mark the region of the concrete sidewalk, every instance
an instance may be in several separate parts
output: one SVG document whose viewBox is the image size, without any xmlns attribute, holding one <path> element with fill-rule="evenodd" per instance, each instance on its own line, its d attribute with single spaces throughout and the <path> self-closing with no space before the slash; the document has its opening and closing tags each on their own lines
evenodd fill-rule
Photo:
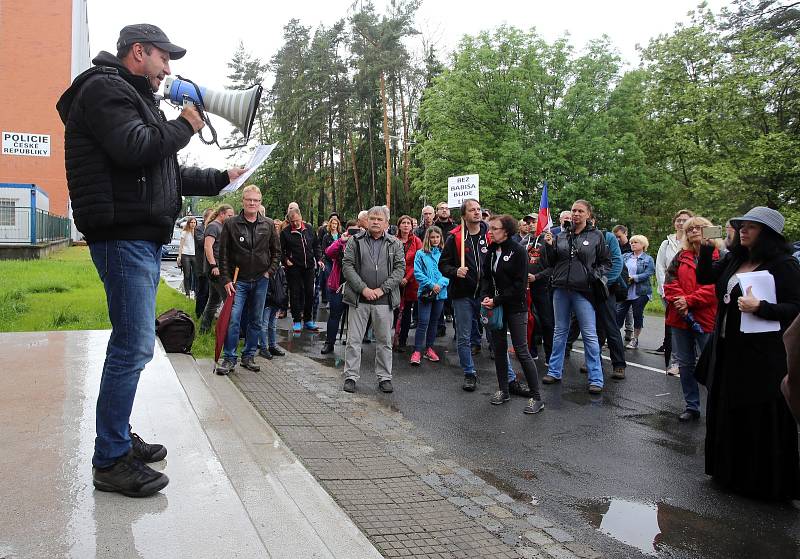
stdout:
<svg viewBox="0 0 800 559">
<path fill-rule="evenodd" d="M 4 509 L 0 521 L 0 557 L 276 557 L 363 558 L 380 557 L 379 553 L 228 379 L 198 369 L 190 356 L 170 356 L 172 362 L 158 345 L 154 359 L 143 372 L 132 419 L 135 430 L 147 441 L 164 443 L 170 451 L 165 461 L 152 465 L 170 475 L 170 485 L 162 492 L 147 499 L 132 499 L 116 494 L 98 492 L 92 487 L 90 462 L 94 435 L 94 407 L 109 331 L 0 334 L 0 448 L 0 492 Z"/>
</svg>

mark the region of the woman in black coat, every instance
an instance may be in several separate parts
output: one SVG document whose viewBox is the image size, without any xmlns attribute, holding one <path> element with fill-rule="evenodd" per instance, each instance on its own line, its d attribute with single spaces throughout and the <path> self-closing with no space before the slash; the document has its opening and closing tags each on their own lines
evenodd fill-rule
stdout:
<svg viewBox="0 0 800 559">
<path fill-rule="evenodd" d="M 742 217 L 730 221 L 737 230 L 731 250 L 717 262 L 712 263 L 713 248 L 707 240 L 701 248 L 696 274 L 699 283 L 715 284 L 718 303 L 718 311 L 713 341 L 709 343 L 698 366 L 696 376 L 708 387 L 707 424 L 705 447 L 707 474 L 726 489 L 748 496 L 766 499 L 785 500 L 800 498 L 800 473 L 797 426 L 781 393 L 780 384 L 787 370 L 783 333 L 800 311 L 800 265 L 792 256 L 782 234 L 784 218 L 778 211 L 756 206 Z M 736 274 L 764 270 L 774 277 L 777 303 L 770 303 L 740 290 Z M 780 323 L 780 331 L 757 333 L 742 333 L 740 329 L 743 312 Z"/>
<path fill-rule="evenodd" d="M 499 389 L 489 401 L 493 404 L 502 404 L 510 399 L 508 375 L 507 330 L 511 335 L 512 343 L 528 383 L 531 398 L 523 411 L 528 414 L 534 414 L 544 410 L 544 404 L 541 399 L 537 369 L 528 347 L 527 325 L 528 315 L 526 292 L 528 277 L 528 258 L 526 249 L 510 238 L 517 232 L 517 220 L 509 215 L 491 217 L 488 223 L 492 241 L 485 256 L 481 281 L 482 307 L 489 309 L 503 307 L 503 328 L 491 332 L 495 350 L 495 366 L 499 385 Z"/>
</svg>

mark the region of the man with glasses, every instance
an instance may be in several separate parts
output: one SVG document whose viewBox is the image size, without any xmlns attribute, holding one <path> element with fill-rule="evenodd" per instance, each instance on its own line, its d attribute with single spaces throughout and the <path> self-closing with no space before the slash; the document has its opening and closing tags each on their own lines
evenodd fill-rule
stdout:
<svg viewBox="0 0 800 559">
<path fill-rule="evenodd" d="M 278 238 L 273 221 L 259 213 L 262 197 L 259 187 L 250 184 L 243 189 L 243 209 L 240 214 L 225 221 L 220 239 L 220 276 L 228 296 L 235 296 L 228 330 L 224 345 L 222 364 L 216 367 L 216 374 L 227 375 L 234 370 L 237 360 L 237 353 L 242 315 L 246 313 L 246 334 L 241 363 L 244 368 L 257 373 L 260 369 L 254 360 L 262 324 L 262 318 L 270 275 L 277 270 L 281 252 Z M 234 273 L 238 267 L 238 275 L 234 285 Z"/>
</svg>

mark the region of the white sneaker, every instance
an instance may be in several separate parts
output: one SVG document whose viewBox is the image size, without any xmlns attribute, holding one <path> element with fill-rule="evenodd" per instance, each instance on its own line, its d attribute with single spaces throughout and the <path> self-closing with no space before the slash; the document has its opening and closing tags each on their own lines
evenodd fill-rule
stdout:
<svg viewBox="0 0 800 559">
<path fill-rule="evenodd" d="M 680 373 L 679 368 L 677 365 L 672 365 L 666 370 L 666 374 L 669 376 L 680 377 Z"/>
<path fill-rule="evenodd" d="M 638 349 L 638 338 L 633 337 L 631 340 L 625 347 L 627 348 L 625 349 Z"/>
</svg>

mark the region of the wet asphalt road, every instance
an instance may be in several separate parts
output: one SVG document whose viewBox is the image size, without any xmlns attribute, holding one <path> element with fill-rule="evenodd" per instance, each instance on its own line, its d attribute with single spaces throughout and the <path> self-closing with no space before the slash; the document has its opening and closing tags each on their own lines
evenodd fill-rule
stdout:
<svg viewBox="0 0 800 559">
<path fill-rule="evenodd" d="M 432 446 L 519 500 L 538 503 L 542 514 L 560 523 L 577 541 L 587 543 L 607 557 L 626 558 L 646 556 L 725 559 L 754 558 L 794 559 L 800 557 L 800 503 L 776 504 L 758 502 L 722 492 L 703 474 L 704 423 L 682 424 L 676 418 L 684 407 L 679 379 L 663 375 L 663 356 L 647 351 L 659 346 L 663 335 L 662 319 L 648 316 L 638 350 L 628 350 L 627 379 L 618 382 L 607 378 L 603 395 L 589 396 L 586 377 L 577 371 L 582 362 L 579 341 L 566 364 L 563 383 L 542 387 L 546 409 L 535 417 L 522 414 L 526 400 L 517 396 L 502 406 L 491 406 L 488 400 L 497 387 L 493 361 L 489 360 L 486 345 L 476 361 L 481 381 L 477 391 L 469 394 L 460 389 L 462 376 L 454 346 L 452 324 L 448 324 L 447 337 L 437 339 L 436 348 L 443 362 L 435 364 L 423 360 L 421 368 L 407 364 L 410 353 L 394 353 L 394 394 L 378 394 L 372 365 L 374 346 L 365 345 L 359 391 L 384 399 L 411 421 Z M 342 368 L 343 346 L 337 342 L 335 355 L 320 355 L 323 334 L 290 334 L 288 320 L 279 321 L 281 346 L 302 353 L 324 366 Z M 537 362 L 540 377 L 546 373 L 542 359 Z M 611 365 L 604 359 L 606 372 Z"/>
<path fill-rule="evenodd" d="M 726 559 L 764 557 L 784 559 L 800 558 L 800 503 L 779 505 L 761 503 L 729 495 L 715 488 L 703 472 L 704 423 L 681 424 L 676 417 L 684 409 L 679 379 L 629 364 L 635 363 L 663 371 L 663 356 L 647 351 L 658 346 L 664 333 L 661 319 L 649 319 L 640 344 L 643 349 L 628 351 L 628 378 L 621 382 L 608 379 L 602 396 L 588 395 L 586 377 L 578 371 L 583 355 L 573 350 L 562 383 L 542 387 L 546 408 L 540 415 L 527 416 L 522 413 L 526 400 L 517 396 L 503 406 L 492 406 L 488 400 L 497 388 L 494 362 L 488 359 L 487 346 L 476 360 L 481 382 L 477 391 L 469 394 L 460 389 L 462 377 L 449 323 L 447 337 L 437 339 L 441 364 L 424 361 L 420 368 L 408 366 L 409 353 L 394 353 L 394 394 L 378 394 L 372 364 L 374 347 L 365 346 L 359 391 L 389 400 L 438 449 L 519 500 L 538 503 L 543 513 L 562 524 L 578 541 L 588 543 L 608 557 L 626 558 L 647 556 Z M 306 333 L 296 335 L 283 332 L 282 341 L 291 351 L 299 351 L 323 365 L 341 369 L 344 346 L 337 344 L 335 356 L 319 354 L 322 336 Z M 540 377 L 546 372 L 540 359 Z"/>
</svg>

